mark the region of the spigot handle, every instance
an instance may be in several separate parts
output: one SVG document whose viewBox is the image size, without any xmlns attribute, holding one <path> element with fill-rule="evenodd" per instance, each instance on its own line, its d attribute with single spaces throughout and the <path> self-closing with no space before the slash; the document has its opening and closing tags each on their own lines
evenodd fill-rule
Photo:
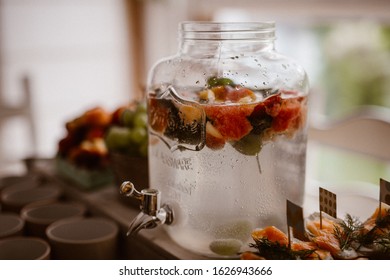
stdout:
<svg viewBox="0 0 390 280">
<path fill-rule="evenodd" d="M 133 197 L 141 201 L 140 209 L 143 211 L 131 222 L 127 235 L 138 233 L 139 230 L 149 228 L 153 228 L 161 224 L 172 224 L 174 217 L 172 209 L 168 205 L 164 205 L 160 208 L 161 194 L 159 190 L 153 189 L 144 189 L 140 192 L 136 190 L 133 184 L 129 181 L 126 181 L 121 184 L 120 189 L 120 193 L 128 197 Z"/>
<path fill-rule="evenodd" d="M 121 194 L 127 197 L 133 197 L 140 200 L 142 199 L 142 194 L 138 191 L 136 189 L 134 185 L 134 184 L 129 181 L 125 181 L 121 184 L 120 189 L 120 194 Z"/>
<path fill-rule="evenodd" d="M 135 189 L 134 184 L 129 181 L 126 181 L 121 184 L 120 190 L 121 194 L 122 194 L 128 197 L 133 197 L 141 201 L 140 209 L 147 215 L 156 216 L 160 208 L 161 195 L 159 190 L 153 189 L 144 189 L 140 192 Z"/>
</svg>

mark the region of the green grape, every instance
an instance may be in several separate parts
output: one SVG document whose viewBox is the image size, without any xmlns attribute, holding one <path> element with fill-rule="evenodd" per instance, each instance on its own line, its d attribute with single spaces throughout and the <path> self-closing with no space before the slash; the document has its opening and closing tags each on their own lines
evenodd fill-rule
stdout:
<svg viewBox="0 0 390 280">
<path fill-rule="evenodd" d="M 234 86 L 234 84 L 232 80 L 230 79 L 221 77 L 221 78 L 214 77 L 210 77 L 207 81 L 208 86 L 211 88 L 211 87 L 220 86 L 225 86 L 229 85 Z"/>
<path fill-rule="evenodd" d="M 146 113 L 137 113 L 134 118 L 133 122 L 135 127 L 139 127 L 143 128 L 147 127 L 147 117 Z"/>
<path fill-rule="evenodd" d="M 116 126 L 111 126 L 113 127 L 110 127 L 106 135 L 105 140 L 106 145 L 109 150 L 122 150 L 126 149 L 129 144 L 132 140 L 132 136 L 131 131 L 129 128 Z"/>
<path fill-rule="evenodd" d="M 260 136 L 255 134 L 250 133 L 238 141 L 232 143 L 233 147 L 239 152 L 243 154 L 252 156 L 257 155 L 260 151 L 262 147 L 262 144 Z"/>
<path fill-rule="evenodd" d="M 143 103 L 139 103 L 135 111 L 136 111 L 136 114 L 146 114 L 147 112 L 146 105 Z"/>
<path fill-rule="evenodd" d="M 138 126 L 131 129 L 130 134 L 131 142 L 137 144 L 142 144 L 147 138 L 147 131 L 145 128 L 139 127 Z"/>
<path fill-rule="evenodd" d="M 146 157 L 148 148 L 147 121 L 147 114 L 146 107 L 143 103 L 139 103 L 136 107 L 131 109 L 129 108 L 125 109 L 120 117 L 121 126 L 113 126 L 108 129 L 105 139 L 107 150 L 114 151 L 132 156 L 139 156 Z"/>
<path fill-rule="evenodd" d="M 137 115 L 135 111 L 129 109 L 125 109 L 122 114 L 121 119 L 122 123 L 125 127 L 132 128 L 134 126 L 134 122 Z"/>
<path fill-rule="evenodd" d="M 232 239 L 217 239 L 210 243 L 209 247 L 211 251 L 219 255 L 229 256 L 238 254 L 243 244 L 240 240 Z"/>
</svg>

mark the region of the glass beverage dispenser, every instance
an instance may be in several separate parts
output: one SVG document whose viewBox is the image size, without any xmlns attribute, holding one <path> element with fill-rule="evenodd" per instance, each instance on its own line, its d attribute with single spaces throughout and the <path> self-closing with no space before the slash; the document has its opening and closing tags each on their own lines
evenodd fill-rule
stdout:
<svg viewBox="0 0 390 280">
<path fill-rule="evenodd" d="M 139 198 L 142 202 L 142 212 L 132 224 L 130 231 L 153 227 L 164 222 L 169 236 L 180 245 L 194 252 L 211 257 L 235 257 L 250 243 L 252 229 L 272 225 L 287 230 L 286 219 L 286 198 L 297 204 L 302 204 L 304 196 L 307 125 L 308 80 L 304 69 L 291 59 L 279 54 L 274 47 L 275 25 L 271 22 L 238 23 L 184 22 L 179 25 L 179 52 L 175 55 L 161 60 L 150 71 L 147 88 L 147 97 L 149 124 L 149 163 L 150 189 L 137 192 L 131 183 L 125 182 L 121 187 L 123 193 Z"/>
</svg>

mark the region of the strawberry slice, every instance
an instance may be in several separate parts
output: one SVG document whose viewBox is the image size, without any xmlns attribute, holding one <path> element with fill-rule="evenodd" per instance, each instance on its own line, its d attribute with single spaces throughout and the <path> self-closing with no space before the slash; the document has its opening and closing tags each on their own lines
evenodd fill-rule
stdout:
<svg viewBox="0 0 390 280">
<path fill-rule="evenodd" d="M 205 111 L 208 118 L 212 124 L 219 132 L 225 140 L 225 141 L 238 140 L 248 134 L 253 128 L 250 122 L 247 117 L 253 113 L 254 105 L 244 104 L 246 105 L 240 104 L 242 105 L 221 105 L 223 106 L 215 105 L 209 105 L 205 106 Z"/>
<path fill-rule="evenodd" d="M 256 106 L 249 119 L 254 127 L 254 132 L 260 134 L 265 128 L 271 127 L 274 132 L 279 133 L 286 132 L 291 129 L 298 129 L 302 121 L 302 106 L 301 102 L 303 101 L 302 97 L 292 97 L 297 93 L 290 91 L 284 91 L 267 98 L 261 103 Z M 281 97 L 282 93 L 290 98 L 284 99 Z"/>
<path fill-rule="evenodd" d="M 282 132 L 287 131 L 292 128 L 296 129 L 300 126 L 299 125 L 301 117 L 301 104 L 296 98 L 293 98 L 289 99 L 285 99 L 280 107 L 280 110 L 277 116 L 276 115 L 274 119 L 273 118 L 272 127 L 275 132 Z"/>
</svg>

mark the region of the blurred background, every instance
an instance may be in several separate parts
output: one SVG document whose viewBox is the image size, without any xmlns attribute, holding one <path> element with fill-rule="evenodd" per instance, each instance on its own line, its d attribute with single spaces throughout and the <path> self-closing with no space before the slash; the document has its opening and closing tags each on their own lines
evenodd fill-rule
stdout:
<svg viewBox="0 0 390 280">
<path fill-rule="evenodd" d="M 12 172 L 21 172 L 20 160 L 32 156 L 52 158 L 56 155 L 58 142 L 65 134 L 65 123 L 86 110 L 96 106 L 112 110 L 134 99 L 142 98 L 148 70 L 158 59 L 175 53 L 177 49 L 177 26 L 180 21 L 191 20 L 232 21 L 253 21 L 274 20 L 277 26 L 276 49 L 300 62 L 307 71 L 311 84 L 311 114 L 310 121 L 313 125 L 320 119 L 337 120 L 352 113 L 363 106 L 374 106 L 378 108 L 390 108 L 390 0 L 239 0 L 54 0 L 0 0 L 0 175 Z M 332 182 L 346 180 L 379 183 L 379 177 L 390 179 L 390 165 L 388 161 L 326 147 L 310 146 L 308 156 L 308 176 L 312 179 Z"/>
</svg>

